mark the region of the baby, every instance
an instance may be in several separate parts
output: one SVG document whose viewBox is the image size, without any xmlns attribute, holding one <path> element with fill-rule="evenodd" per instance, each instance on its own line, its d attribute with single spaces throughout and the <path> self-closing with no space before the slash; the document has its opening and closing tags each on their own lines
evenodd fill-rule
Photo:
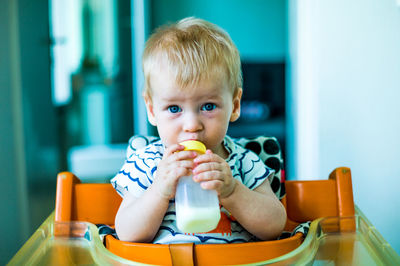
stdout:
<svg viewBox="0 0 400 266">
<path fill-rule="evenodd" d="M 215 25 L 203 20 L 194 18 L 186 18 L 175 24 L 160 28 L 147 41 L 143 56 L 143 68 L 146 82 L 143 95 L 146 105 L 149 123 L 157 127 L 160 140 L 136 151 L 125 163 L 121 171 L 110 181 L 123 198 L 115 220 L 116 231 L 120 240 L 137 242 L 170 243 L 194 242 L 199 243 L 237 243 L 250 241 L 275 239 L 282 233 L 286 220 L 285 209 L 271 189 L 269 180 L 273 177 L 273 171 L 263 164 L 257 155 L 234 143 L 232 139 L 226 135 L 229 122 L 233 122 L 239 118 L 242 92 L 242 83 L 240 57 L 237 49 L 227 33 Z M 198 234 L 185 234 L 177 229 L 174 202 L 175 192 L 179 178 L 192 173 L 195 181 L 200 183 L 202 188 L 217 191 L 221 208 L 221 220 L 215 230 Z M 179 142 L 192 139 L 202 141 L 208 149 L 205 154 L 199 155 L 191 151 L 184 151 Z"/>
</svg>

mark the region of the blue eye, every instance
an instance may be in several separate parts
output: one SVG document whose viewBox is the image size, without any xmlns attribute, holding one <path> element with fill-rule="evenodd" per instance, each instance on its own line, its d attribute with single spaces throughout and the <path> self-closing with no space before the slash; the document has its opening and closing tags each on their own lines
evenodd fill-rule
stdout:
<svg viewBox="0 0 400 266">
<path fill-rule="evenodd" d="M 171 106 L 170 106 L 167 108 L 169 112 L 174 114 L 180 112 L 181 110 L 181 108 L 179 106 L 175 105 Z"/>
<path fill-rule="evenodd" d="M 207 103 L 203 105 L 201 109 L 201 110 L 206 111 L 211 111 L 215 109 L 216 107 L 216 105 L 212 103 Z"/>
</svg>

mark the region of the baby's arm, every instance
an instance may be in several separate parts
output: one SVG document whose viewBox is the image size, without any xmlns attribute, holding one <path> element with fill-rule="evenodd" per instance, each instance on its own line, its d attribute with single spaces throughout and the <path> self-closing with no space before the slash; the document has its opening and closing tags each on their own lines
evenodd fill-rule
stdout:
<svg viewBox="0 0 400 266">
<path fill-rule="evenodd" d="M 266 180 L 254 190 L 248 188 L 240 182 L 233 178 L 229 165 L 220 157 L 208 150 L 206 154 L 195 159 L 195 163 L 200 164 L 193 170 L 195 174 L 194 178 L 197 182 L 201 182 L 202 187 L 206 189 L 215 189 L 219 195 L 220 202 L 235 218 L 245 229 L 260 239 L 265 240 L 275 239 L 281 234 L 286 222 L 286 213 L 285 209 L 273 192 L 271 188 L 268 180 Z"/>
<path fill-rule="evenodd" d="M 268 180 L 266 180 L 259 186 L 255 190 L 251 190 L 235 179 L 236 185 L 234 191 L 230 196 L 220 199 L 220 203 L 225 207 L 245 229 L 262 240 L 268 240 L 275 239 L 281 235 L 286 222 L 286 212 L 283 206 L 272 191 Z"/>
<path fill-rule="evenodd" d="M 136 242 L 151 242 L 155 236 L 162 222 L 164 216 L 168 208 L 169 200 L 174 198 L 177 184 L 179 178 L 188 174 L 188 170 L 194 166 L 192 160 L 197 154 L 190 151 L 181 151 L 185 148 L 180 145 L 172 145 L 170 148 L 166 149 L 165 153 L 157 168 L 156 176 L 153 183 L 139 198 L 135 197 L 127 192 L 124 197 L 116 216 L 115 225 L 117 234 L 120 240 Z"/>
<path fill-rule="evenodd" d="M 153 186 L 150 186 L 142 195 L 139 199 L 129 193 L 125 194 L 117 213 L 115 221 L 115 226 L 117 234 L 120 240 L 136 242 L 151 242 L 158 230 L 168 206 L 169 200 L 160 196 L 155 190 Z"/>
</svg>

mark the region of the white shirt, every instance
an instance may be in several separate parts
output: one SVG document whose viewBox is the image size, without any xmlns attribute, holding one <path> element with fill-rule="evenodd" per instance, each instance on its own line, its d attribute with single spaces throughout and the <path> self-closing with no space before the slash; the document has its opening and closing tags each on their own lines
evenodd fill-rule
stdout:
<svg viewBox="0 0 400 266">
<path fill-rule="evenodd" d="M 164 244 L 193 242 L 197 244 L 212 243 L 240 243 L 244 242 L 255 241 L 257 238 L 245 230 L 230 214 L 225 208 L 221 207 L 221 219 L 216 229 L 207 233 L 186 234 L 177 229 L 176 222 L 175 207 L 174 200 L 171 200 L 159 230 L 152 243 Z M 152 184 L 157 171 L 157 166 L 163 156 L 165 148 L 160 140 L 139 149 L 131 154 L 119 172 L 111 181 L 117 192 L 122 196 L 126 193 L 130 193 L 136 197 L 140 197 L 145 190 Z M 233 177 L 241 182 L 248 188 L 253 190 L 261 184 L 267 179 L 271 182 L 273 177 L 274 170 L 267 167 L 255 153 L 242 147 L 234 142 L 229 136 L 224 137 L 224 145 L 229 154 L 226 160 L 231 169 Z"/>
</svg>

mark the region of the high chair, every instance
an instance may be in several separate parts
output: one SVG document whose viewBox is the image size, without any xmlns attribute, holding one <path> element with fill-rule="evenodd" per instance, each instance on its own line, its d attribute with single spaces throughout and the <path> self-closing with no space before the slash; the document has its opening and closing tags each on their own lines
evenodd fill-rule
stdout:
<svg viewBox="0 0 400 266">
<path fill-rule="evenodd" d="M 110 234 L 101 241 L 96 224 L 113 225 L 115 216 L 122 199 L 110 184 L 96 184 L 82 183 L 73 173 L 65 172 L 60 173 L 57 178 L 56 208 L 54 212 L 25 244 L 9 263 L 13 265 L 22 264 L 50 264 L 65 265 L 78 264 L 121 265 L 241 265 L 245 264 L 260 265 L 272 264 L 277 265 L 303 265 L 316 263 L 333 265 L 338 264 L 400 264 L 400 258 L 354 204 L 350 168 L 341 167 L 333 170 L 328 179 L 313 181 L 287 181 L 278 186 L 282 193 L 286 189 L 286 195 L 281 199 L 287 211 L 287 220 L 285 231 L 293 231 L 299 224 L 312 221 L 311 226 L 285 239 L 236 244 L 172 244 L 168 245 L 126 242 L 118 240 Z M 129 152 L 134 152 L 131 140 Z M 279 165 L 277 174 L 282 170 Z"/>
</svg>

